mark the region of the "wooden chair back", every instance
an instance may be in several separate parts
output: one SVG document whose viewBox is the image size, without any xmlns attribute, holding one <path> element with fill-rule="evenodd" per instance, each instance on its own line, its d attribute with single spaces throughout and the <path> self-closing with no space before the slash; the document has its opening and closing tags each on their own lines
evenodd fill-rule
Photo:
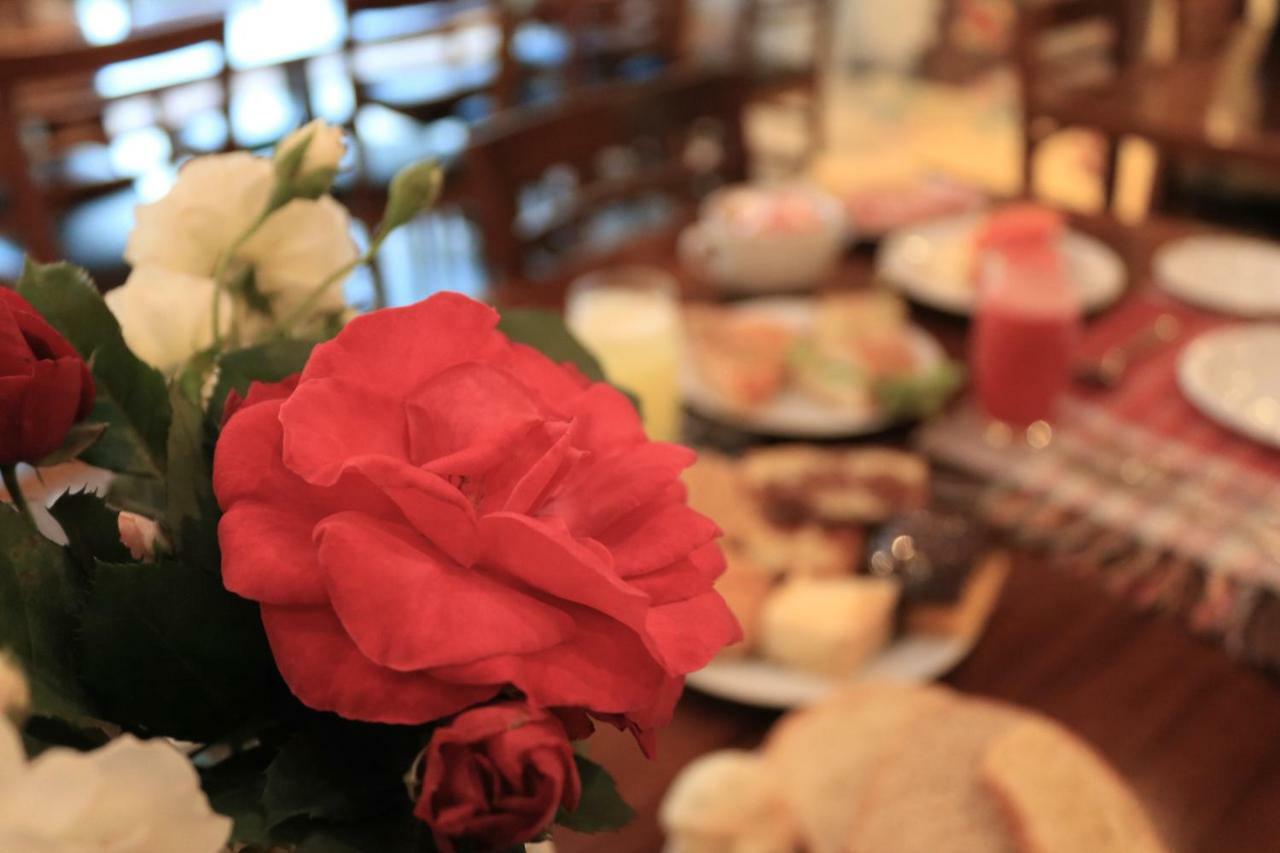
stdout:
<svg viewBox="0 0 1280 853">
<path fill-rule="evenodd" d="M 720 184 L 742 180 L 747 174 L 741 124 L 743 83 L 735 74 L 681 68 L 650 82 L 597 87 L 549 108 L 521 111 L 481 129 L 463 164 L 461 197 L 481 229 L 491 273 L 506 285 L 553 280 L 601 245 L 600 231 L 640 223 L 648 225 L 690 215 L 703 194 Z"/>
<path fill-rule="evenodd" d="M 1140 30 L 1137 9 L 1140 4 L 1124 0 L 1030 0 L 1020 8 L 1015 46 L 1015 58 L 1028 106 L 1033 112 L 1040 96 L 1047 92 L 1098 85 L 1112 78 L 1137 55 Z"/>
<path fill-rule="evenodd" d="M 57 176 L 45 168 L 47 159 L 58 155 L 57 145 L 41 149 L 29 143 L 33 139 L 56 143 L 59 137 L 106 139 L 103 118 L 113 98 L 98 95 L 94 88 L 95 74 L 108 66 L 155 56 L 205 43 L 215 43 L 223 61 L 216 75 L 224 112 L 229 102 L 229 81 L 223 46 L 224 24 L 221 16 L 201 16 L 137 29 L 119 42 L 93 45 L 76 38 L 61 41 L 55 46 L 34 41 L 26 45 L 7 44 L 0 56 L 0 177 L 8 200 L 0 217 L 0 226 L 16 234 L 26 250 L 40 260 L 51 260 L 60 254 L 54 218 L 60 207 L 76 199 L 83 188 L 59 184 Z M 166 92 L 198 81 L 186 80 L 133 90 L 117 99 L 140 99 L 148 101 L 157 125 L 168 133 L 175 154 L 183 151 L 177 128 L 165 122 L 162 100 Z"/>
</svg>

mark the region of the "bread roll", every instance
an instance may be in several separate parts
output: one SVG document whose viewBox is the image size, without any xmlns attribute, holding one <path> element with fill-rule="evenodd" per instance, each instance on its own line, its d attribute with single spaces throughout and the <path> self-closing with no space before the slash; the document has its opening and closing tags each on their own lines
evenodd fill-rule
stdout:
<svg viewBox="0 0 1280 853">
<path fill-rule="evenodd" d="M 668 835 L 667 853 L 791 853 L 798 849 L 798 831 L 790 814 L 777 777 L 770 772 L 762 758 L 754 752 L 725 750 L 707 755 L 688 765 L 675 779 L 660 808 L 659 821 Z"/>
</svg>

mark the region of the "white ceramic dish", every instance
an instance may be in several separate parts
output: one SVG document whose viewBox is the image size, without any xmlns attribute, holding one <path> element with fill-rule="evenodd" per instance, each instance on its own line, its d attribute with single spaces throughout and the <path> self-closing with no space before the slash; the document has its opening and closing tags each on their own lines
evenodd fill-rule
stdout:
<svg viewBox="0 0 1280 853">
<path fill-rule="evenodd" d="M 1175 241 L 1161 248 L 1152 260 L 1156 279 L 1163 289 L 1182 301 L 1217 312 L 1249 318 L 1280 317 L 1280 244 L 1242 237 L 1211 235 L 1199 235 Z"/>
<path fill-rule="evenodd" d="M 1280 448 L 1280 323 L 1264 323 L 1225 328 L 1202 335 L 1185 348 L 1178 363 L 1178 380 L 1182 392 L 1193 405 L 1220 424 L 1267 445 Z"/>
<path fill-rule="evenodd" d="M 761 659 L 751 658 L 734 661 L 716 661 L 687 677 L 688 685 L 708 695 L 748 705 L 777 709 L 801 707 L 815 703 L 834 690 L 860 680 L 898 681 L 913 683 L 932 681 L 944 675 L 960 663 L 973 648 L 974 642 L 955 638 L 906 635 L 890 644 L 850 680 L 837 679 L 791 669 Z"/>
<path fill-rule="evenodd" d="M 700 414 L 720 422 L 755 433 L 784 437 L 817 439 L 851 437 L 879 432 L 892 425 L 892 420 L 872 405 L 858 408 L 834 407 L 795 389 L 785 388 L 768 405 L 745 411 L 726 401 L 700 377 L 696 365 L 688 357 L 681 368 L 681 389 L 685 403 Z M 733 310 L 747 312 L 759 312 L 786 324 L 800 332 L 812 326 L 816 303 L 810 298 L 769 298 L 740 303 Z M 911 330 L 911 340 L 923 371 L 944 362 L 945 354 L 940 344 L 924 330 L 914 326 Z"/>
<path fill-rule="evenodd" d="M 937 220 L 894 232 L 884 242 L 877 257 L 877 273 L 889 284 L 918 303 L 948 313 L 966 316 L 974 312 L 975 290 L 969 277 L 971 236 L 982 221 L 982 214 L 966 214 Z M 1114 303 L 1125 292 L 1126 272 L 1121 258 L 1113 249 L 1094 237 L 1072 230 L 1063 239 L 1069 276 L 1080 288 L 1081 302 L 1086 312 L 1096 312 Z"/>
<path fill-rule="evenodd" d="M 848 238 L 848 230 L 841 202 L 815 188 L 805 185 L 785 185 L 773 188 L 763 186 L 741 185 L 719 189 L 710 195 L 702 206 L 699 220 L 685 229 L 680 238 L 679 250 L 682 261 L 698 275 L 721 291 L 745 294 L 779 293 L 810 289 L 830 277 L 838 264 Z M 805 200 L 816 218 L 812 227 L 796 230 L 776 230 L 746 226 L 724 212 L 736 197 L 767 196 L 772 192 L 792 194 Z"/>
</svg>

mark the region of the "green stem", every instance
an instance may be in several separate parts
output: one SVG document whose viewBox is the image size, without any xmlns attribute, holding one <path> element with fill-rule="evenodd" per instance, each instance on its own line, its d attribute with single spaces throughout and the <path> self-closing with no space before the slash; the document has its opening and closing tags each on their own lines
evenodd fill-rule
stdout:
<svg viewBox="0 0 1280 853">
<path fill-rule="evenodd" d="M 211 313 L 213 328 L 214 349 L 220 349 L 222 340 L 220 321 L 221 309 L 221 294 L 227 284 L 225 278 L 236 253 L 267 219 L 276 208 L 269 204 L 219 258 L 216 264 L 213 276 L 214 285 L 213 292 L 213 303 Z M 235 317 L 233 312 L 233 325 L 235 322 Z"/>
<path fill-rule="evenodd" d="M 19 484 L 16 471 L 16 465 L 0 465 L 0 477 L 10 496 L 11 501 L 17 510 L 35 527 L 36 521 Z"/>
<path fill-rule="evenodd" d="M 288 334 L 293 326 L 310 314 L 324 294 L 335 284 L 343 280 L 360 265 L 370 263 L 372 259 L 372 251 L 354 259 L 336 270 L 319 283 L 303 301 L 286 317 L 274 326 L 271 333 L 272 336 L 283 336 Z"/>
</svg>

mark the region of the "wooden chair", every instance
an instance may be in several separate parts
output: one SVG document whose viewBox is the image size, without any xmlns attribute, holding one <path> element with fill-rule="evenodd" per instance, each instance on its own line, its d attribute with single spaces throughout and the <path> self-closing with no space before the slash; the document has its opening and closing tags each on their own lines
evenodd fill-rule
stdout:
<svg viewBox="0 0 1280 853">
<path fill-rule="evenodd" d="M 740 120 L 744 88 L 740 78 L 727 73 L 681 68 L 650 82 L 597 87 L 549 108 L 521 111 L 482 129 L 465 161 L 458 194 L 480 225 L 492 275 L 501 282 L 496 294 L 501 301 L 556 302 L 561 289 L 585 256 L 606 254 L 604 232 L 619 228 L 633 237 L 636 231 L 689 216 L 702 195 L 719 184 L 741 180 L 747 172 Z"/>
<path fill-rule="evenodd" d="M 94 88 L 95 75 L 108 66 L 158 55 L 204 43 L 213 43 L 221 57 L 224 25 L 220 15 L 172 22 L 136 30 L 119 42 L 94 46 L 75 39 L 50 50 L 50 45 L 30 44 L 30 53 L 8 50 L 0 59 L 0 177 L 7 201 L 0 216 L 0 226 L 14 233 L 31 256 L 50 261 L 61 254 L 56 225 L 57 215 L 71 205 L 95 194 L 128 184 L 128 175 L 91 182 L 78 182 L 59 168 L 59 157 L 73 144 L 87 140 L 104 144 L 108 137 L 103 118 L 113 100 L 131 99 L 149 105 L 154 124 L 168 134 L 175 157 L 186 151 L 179 127 L 166 120 L 165 95 L 198 80 L 169 81 L 158 87 L 143 86 L 117 98 L 100 95 Z M 230 99 L 226 65 L 223 60 L 214 74 L 224 112 Z"/>
<path fill-rule="evenodd" d="M 1087 103 L 1089 90 L 1106 85 L 1133 61 L 1139 50 L 1136 33 L 1140 31 L 1133 3 L 1116 0 L 1032 0 L 1020 7 L 1015 49 L 1022 99 L 1024 144 L 1023 151 L 1023 171 L 1025 192 L 1034 193 L 1036 154 L 1041 142 L 1067 125 L 1090 125 Z M 1120 138 L 1116 135 L 1104 134 L 1103 184 L 1105 205 L 1109 208 L 1113 197 Z"/>
<path fill-rule="evenodd" d="M 737 54 L 742 57 L 749 76 L 752 102 L 800 106 L 808 137 L 801 159 L 806 159 L 824 147 L 826 118 L 823 80 L 831 65 L 835 29 L 833 0 L 745 0 L 739 31 Z M 812 38 L 803 61 L 780 63 L 761 51 L 761 40 L 769 32 L 788 23 L 808 26 Z"/>
<path fill-rule="evenodd" d="M 509 3 L 504 6 L 510 38 L 505 63 L 507 86 L 520 103 L 547 101 L 584 87 L 621 79 L 637 80 L 655 76 L 678 61 L 687 0 L 534 0 L 518 11 Z M 540 30 L 543 50 L 535 51 L 524 37 Z"/>
</svg>

